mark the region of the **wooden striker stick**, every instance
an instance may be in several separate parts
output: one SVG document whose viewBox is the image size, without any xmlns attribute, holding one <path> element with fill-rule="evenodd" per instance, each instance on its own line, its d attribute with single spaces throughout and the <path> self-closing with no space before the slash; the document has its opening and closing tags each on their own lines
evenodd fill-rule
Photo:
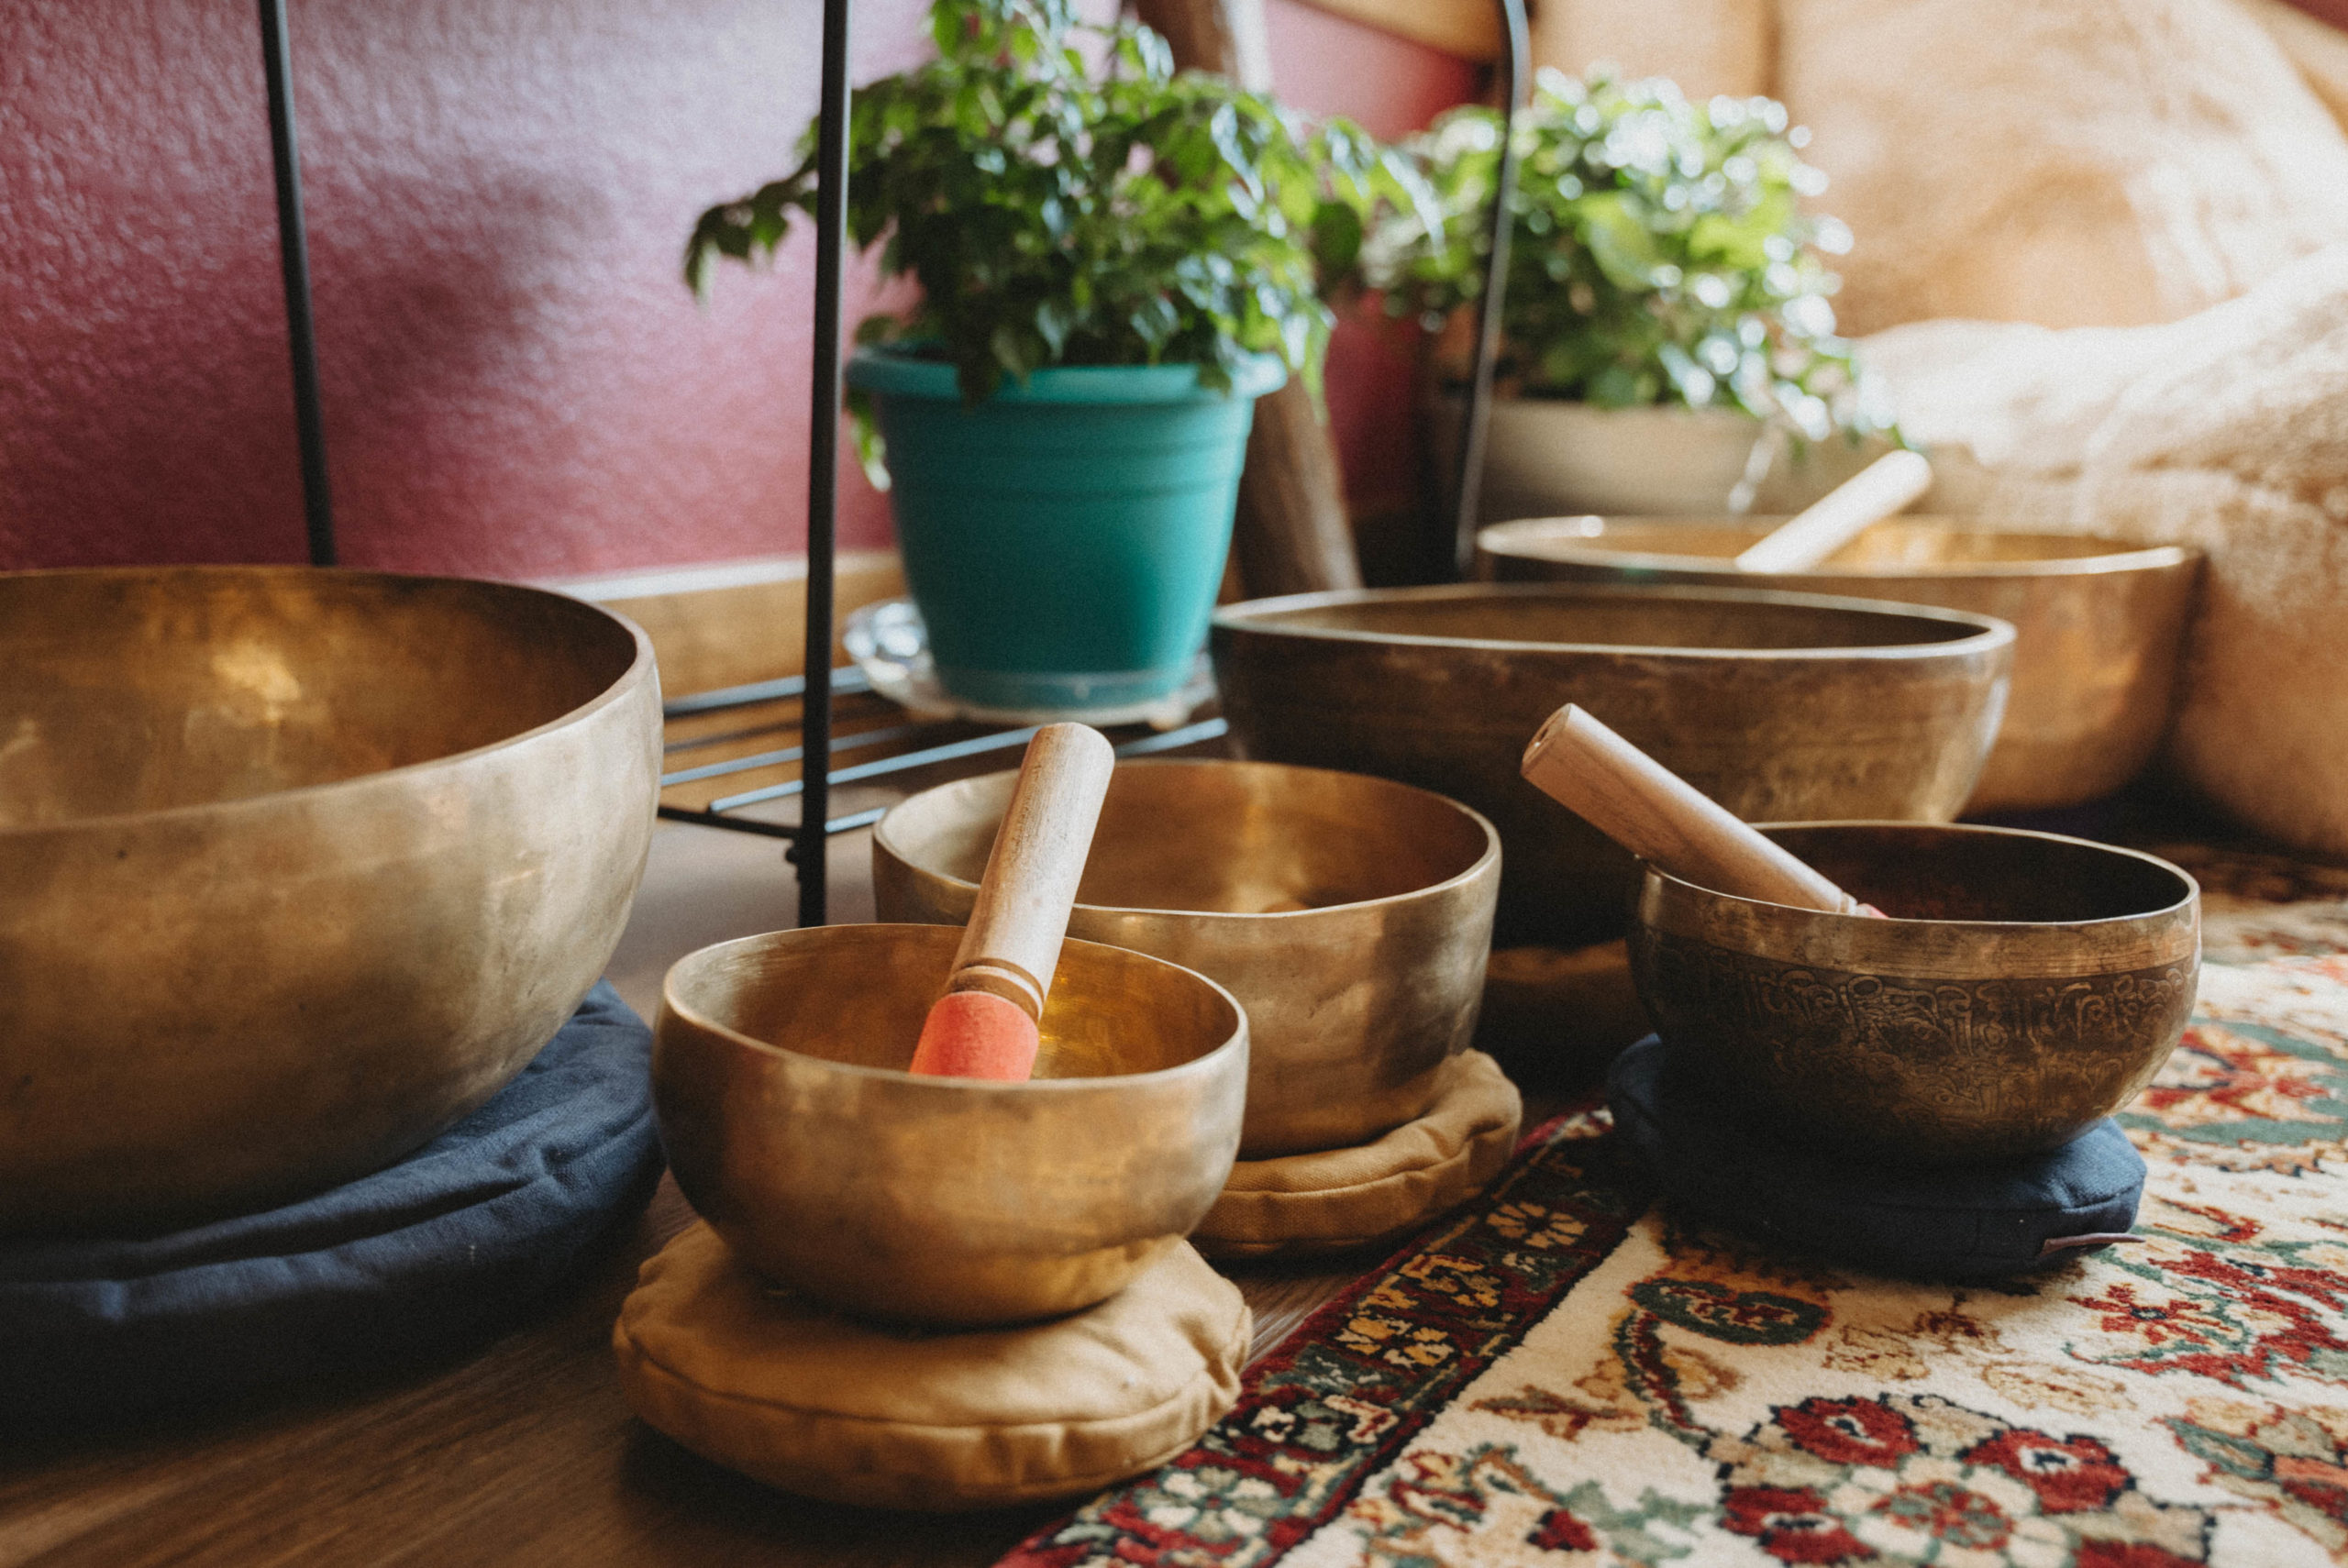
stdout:
<svg viewBox="0 0 2348 1568">
<path fill-rule="evenodd" d="M 1033 1020 L 1040 1020 L 1115 759 L 1113 746 L 1098 731 L 1080 724 L 1060 723 L 1041 728 L 1031 742 L 986 867 L 945 994 L 982 990 L 1013 1002 Z"/>
<path fill-rule="evenodd" d="M 1869 912 L 1850 895 L 1731 813 L 1578 706 L 1568 704 L 1550 717 L 1527 747 L 1521 766 L 1523 777 L 1637 856 L 1685 881 L 1755 900 L 1846 914 Z"/>
<path fill-rule="evenodd" d="M 1874 524 L 1897 513 L 1924 494 L 1933 480 L 1929 461 L 1918 452 L 1900 450 L 1887 454 L 1736 557 L 1734 566 L 1746 572 L 1787 574 L 1808 571 L 1822 564 Z"/>
</svg>

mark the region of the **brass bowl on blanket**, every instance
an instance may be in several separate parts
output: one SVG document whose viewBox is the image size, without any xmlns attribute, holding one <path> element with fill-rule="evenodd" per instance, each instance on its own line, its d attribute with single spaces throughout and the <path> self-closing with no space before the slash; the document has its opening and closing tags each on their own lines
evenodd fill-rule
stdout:
<svg viewBox="0 0 2348 1568">
<path fill-rule="evenodd" d="M 1221 759 L 1123 762 L 1114 772 L 1092 843 L 1069 934 L 1158 956 L 1206 974 L 1231 988 L 1249 1015 L 1251 1064 L 1241 1157 L 1256 1159 L 1363 1143 L 1419 1115 L 1432 1102 L 1444 1062 L 1467 1047 L 1474 1030 L 1501 872 L 1499 835 L 1480 815 L 1433 793 L 1361 775 Z M 939 786 L 895 806 L 873 833 L 874 883 L 880 918 L 951 923 L 966 922 L 1016 774 L 1004 772 Z"/>
<path fill-rule="evenodd" d="M 556 1033 L 613 952 L 647 860 L 659 782 L 660 702 L 651 646 L 629 623 L 568 597 L 510 585 L 300 568 L 184 566 L 0 575 L 0 1232 L 156 1227 L 272 1203 L 360 1176 L 407 1154 L 490 1097 Z"/>
<path fill-rule="evenodd" d="M 1853 816 L 1946 820 L 1970 794 L 2002 710 L 2013 631 L 2001 622 L 1961 613 L 1755 591 L 1532 585 L 1464 585 L 1306 594 L 1225 606 L 1213 617 L 1213 655 L 1235 745 L 1245 757 L 1379 775 L 1445 794 L 1481 812 L 1497 826 L 1506 854 L 1496 940 L 1573 948 L 1621 935 L 1637 881 L 1634 860 L 1519 776 L 1525 743 L 1562 703 L 1578 702 L 1741 817 L 1753 821 Z"/>
<path fill-rule="evenodd" d="M 935 924 L 814 927 L 745 938 L 690 954 L 667 974 L 652 1066 L 661 1140 L 683 1195 L 752 1268 L 816 1298 L 860 1314 L 943 1326 L 1015 1322 L 1069 1312 L 1107 1298 L 1188 1235 L 1220 1194 L 1237 1151 L 1247 1077 L 1247 1020 L 1229 993 L 1204 977 L 1154 957 L 1072 939 L 1066 944 L 1045 1010 L 1035 1079 L 1014 1083 L 913 1076 L 905 1071 L 929 1007 L 950 971 L 961 932 Z"/>
<path fill-rule="evenodd" d="M 2154 1077 L 2181 1036 L 2195 999 L 2199 956 L 2198 887 L 2184 870 L 2149 855 L 2055 835 L 1977 826 L 1829 822 L 1767 827 L 1767 834 L 1852 894 L 1889 912 L 1890 920 L 1832 914 L 1736 898 L 1647 868 L 1629 945 L 1641 998 L 1664 1039 L 1826 1146 L 1861 1148 L 1888 1159 L 1930 1163 L 1988 1161 L 2055 1148 L 2127 1103 Z"/>
<path fill-rule="evenodd" d="M 1732 559 L 1783 522 L 1784 518 L 1556 517 L 1521 520 L 1485 528 L 1478 536 L 1479 575 L 1487 580 L 1762 587 L 1923 604 L 1996 616 L 2016 628 L 2011 690 L 2001 729 L 1966 810 L 1977 812 L 2064 807 L 2099 799 L 2124 785 L 2148 763 L 2165 729 L 2174 705 L 2181 646 L 2203 566 L 2200 552 L 2176 547 L 2144 547 L 2097 537 L 2005 531 L 1958 519 L 1909 515 L 1877 524 L 1819 569 L 1757 578 L 1736 570 Z"/>
</svg>

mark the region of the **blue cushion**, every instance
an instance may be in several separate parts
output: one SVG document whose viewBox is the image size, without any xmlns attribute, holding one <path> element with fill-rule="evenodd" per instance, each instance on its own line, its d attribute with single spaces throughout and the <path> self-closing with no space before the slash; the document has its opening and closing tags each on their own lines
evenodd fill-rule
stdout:
<svg viewBox="0 0 2348 1568">
<path fill-rule="evenodd" d="M 599 1242 L 643 1209 L 661 1169 L 648 1080 L 651 1032 L 607 984 L 598 984 L 569 1021 L 511 1084 L 460 1123 L 397 1165 L 331 1191 L 271 1210 L 153 1238 L 43 1242 L 0 1246 L 0 1417 L 98 1421 L 164 1404 L 207 1399 L 413 1355 L 464 1348 L 500 1331 L 588 1258 Z"/>
<path fill-rule="evenodd" d="M 1671 1049 L 1651 1035 L 1619 1056 L 1609 1076 L 1608 1099 L 1618 1127 L 1672 1198 L 1698 1216 L 1744 1235 L 1883 1273 L 1931 1278 L 1981 1280 L 2054 1264 L 2080 1248 L 2107 1244 L 2132 1226 L 2145 1176 L 2144 1161 L 2109 1117 L 2058 1150 L 2010 1162 L 1954 1168 L 1899 1165 L 1802 1143 L 1799 1133 L 1766 1125 L 1676 1066 Z"/>
</svg>

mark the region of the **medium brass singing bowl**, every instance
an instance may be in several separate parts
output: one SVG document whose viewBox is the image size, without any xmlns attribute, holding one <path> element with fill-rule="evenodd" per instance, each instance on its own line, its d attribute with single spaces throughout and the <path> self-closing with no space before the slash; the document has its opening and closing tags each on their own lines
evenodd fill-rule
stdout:
<svg viewBox="0 0 2348 1568">
<path fill-rule="evenodd" d="M 868 1316 L 947 1326 L 1017 1322 L 1075 1310 L 1109 1297 L 1186 1236 L 1221 1193 L 1237 1149 L 1247 1074 L 1247 1020 L 1228 991 L 1201 975 L 1147 955 L 1072 940 L 1066 944 L 1046 1007 L 1035 1078 L 1018 1083 L 913 1076 L 905 1071 L 928 1010 L 950 971 L 961 932 L 931 924 L 815 927 L 748 937 L 690 954 L 666 976 L 653 1064 L 656 1111 L 673 1173 L 688 1200 L 752 1268 L 818 1299 Z"/>
<path fill-rule="evenodd" d="M 1437 795 L 1378 778 L 1316 769 L 1219 760 L 1123 762 L 1113 775 L 1069 926 L 1070 935 L 1150 954 L 1213 977 L 1240 999 L 1249 1021 L 1251 1062 L 1240 1156 L 1252 1159 L 1363 1143 L 1421 1114 L 1433 1100 L 1443 1063 L 1468 1045 L 1475 1025 L 1500 878 L 1499 836 L 1481 816 Z M 1005 772 L 944 785 L 904 801 L 881 820 L 873 837 L 874 885 L 881 920 L 964 922 L 1017 775 Z"/>
<path fill-rule="evenodd" d="M 628 623 L 563 595 L 498 584 L 297 568 L 195 567 L 51 571 L 0 576 L 0 1232 L 148 1228 L 260 1207 L 353 1178 L 404 1155 L 486 1099 L 548 1041 L 593 983 L 615 944 L 646 861 L 658 789 L 661 706 L 650 644 Z"/>
<path fill-rule="evenodd" d="M 1545 720 L 1568 701 L 1581 705 L 1740 817 L 1756 822 L 1852 815 L 1928 820 L 1951 818 L 1971 792 L 2002 710 L 2014 632 L 2003 622 L 1957 612 L 1752 591 L 1555 585 L 1465 585 L 1305 594 L 1224 607 L 1213 619 L 1213 658 L 1235 745 L 1246 757 L 1374 774 L 1439 792 L 1469 805 L 1497 825 L 1506 854 L 1495 940 L 1573 948 L 1621 935 L 1638 880 L 1634 858 L 1520 777 L 1521 753 Z"/>
<path fill-rule="evenodd" d="M 1731 560 L 1785 519 L 1539 518 L 1497 525 L 1478 533 L 1479 576 L 1492 581 L 1557 580 L 1697 586 L 1756 586 L 1923 604 L 1996 616 L 2016 626 L 2011 690 L 2001 729 L 1966 809 L 1975 812 L 2064 807 L 2099 799 L 2126 784 L 2149 761 L 2168 723 L 2176 690 L 2179 654 L 2203 564 L 2199 551 L 2176 547 L 2141 547 L 2102 538 L 2000 531 L 1964 520 L 1911 515 L 1877 524 L 1818 569 L 1757 578 L 1736 571 Z"/>
<path fill-rule="evenodd" d="M 1818 1148 L 1853 1148 L 1918 1164 L 1987 1161 L 2055 1148 L 2126 1104 L 2154 1077 L 2181 1036 L 2196 995 L 2199 952 L 2198 887 L 2184 870 L 2149 855 L 2049 834 L 1974 826 L 1835 822 L 1768 827 L 1767 834 L 1856 897 L 1893 914 L 1888 920 L 1832 914 L 1739 899 L 1647 869 L 1629 945 L 1640 994 L 1660 1033 L 1689 1060 L 1774 1110 Z"/>
</svg>

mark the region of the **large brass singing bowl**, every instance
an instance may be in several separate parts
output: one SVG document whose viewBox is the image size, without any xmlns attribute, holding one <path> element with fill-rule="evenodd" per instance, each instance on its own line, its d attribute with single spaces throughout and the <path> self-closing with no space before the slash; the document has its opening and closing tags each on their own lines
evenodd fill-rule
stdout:
<svg viewBox="0 0 2348 1568">
<path fill-rule="evenodd" d="M 1506 851 L 1496 940 L 1573 947 L 1621 935 L 1637 881 L 1634 859 L 1519 776 L 1522 751 L 1544 721 L 1564 702 L 1578 702 L 1746 821 L 1855 815 L 1930 820 L 1952 818 L 1971 791 L 2002 711 L 2013 633 L 2003 622 L 1954 612 L 1752 591 L 1467 585 L 1307 594 L 1224 607 L 1212 633 L 1215 667 L 1235 746 L 1246 757 L 1370 773 L 1450 795 L 1492 820 Z"/>
<path fill-rule="evenodd" d="M 77 570 L 0 576 L 0 1232 L 148 1227 L 258 1207 L 360 1176 L 409 1152 L 490 1097 L 548 1041 L 614 950 L 646 860 L 657 798 L 661 710 L 652 652 L 641 632 L 613 615 L 555 593 L 482 582 L 290 568 L 206 567 Z"/>
<path fill-rule="evenodd" d="M 1072 1311 L 1107 1298 L 1185 1237 L 1221 1193 L 1237 1148 L 1247 1075 L 1247 1021 L 1230 993 L 1202 976 L 1153 957 L 1076 940 L 1066 944 L 1047 1006 L 1036 1078 L 1020 1084 L 913 1076 L 903 1070 L 962 935 L 953 927 L 892 923 L 771 933 L 699 950 L 669 971 L 656 1038 L 653 1088 L 662 1139 L 679 1186 L 694 1208 L 753 1269 L 816 1298 L 863 1315 L 939 1325 L 1012 1323 Z"/>
<path fill-rule="evenodd" d="M 2182 1034 L 2196 994 L 2199 949 L 2198 886 L 2184 870 L 2151 856 L 2054 835 L 1985 827 L 1848 823 L 1770 827 L 1768 834 L 1858 898 L 1891 912 L 1891 920 L 1831 914 L 1738 899 L 1648 869 L 1630 944 L 1640 997 L 1665 1039 L 1826 1149 L 1849 1147 L 1924 1164 L 1987 1161 L 2054 1148 L 2127 1103 L 2155 1076 Z"/>
<path fill-rule="evenodd" d="M 1877 525 L 1817 570 L 1757 579 L 1736 571 L 1731 559 L 1785 519 L 1584 518 L 1534 518 L 1489 527 L 1479 533 L 1479 576 L 1501 581 L 1559 580 L 1699 586 L 1756 586 L 1923 604 L 1996 616 L 2015 625 L 2012 685 L 2001 730 L 1967 808 L 1973 812 L 2047 808 L 2098 800 L 2125 784 L 2149 761 L 2166 727 L 2176 695 L 2180 648 L 2201 571 L 2200 552 L 2176 547 L 2140 547 L 2101 538 L 1999 531 L 1958 519 L 1905 516 Z"/>
<path fill-rule="evenodd" d="M 1216 978 L 1237 997 L 1249 1018 L 1251 1062 L 1241 1157 L 1252 1159 L 1363 1143 L 1424 1111 L 1447 1057 L 1466 1048 L 1474 1030 L 1500 878 L 1499 836 L 1480 815 L 1432 793 L 1369 777 L 1258 763 L 1184 760 L 1121 763 L 1113 777 L 1069 925 L 1070 934 L 1163 957 Z M 874 882 L 880 919 L 953 923 L 966 922 L 1016 774 L 1009 771 L 939 786 L 897 805 L 873 834 Z"/>
</svg>

